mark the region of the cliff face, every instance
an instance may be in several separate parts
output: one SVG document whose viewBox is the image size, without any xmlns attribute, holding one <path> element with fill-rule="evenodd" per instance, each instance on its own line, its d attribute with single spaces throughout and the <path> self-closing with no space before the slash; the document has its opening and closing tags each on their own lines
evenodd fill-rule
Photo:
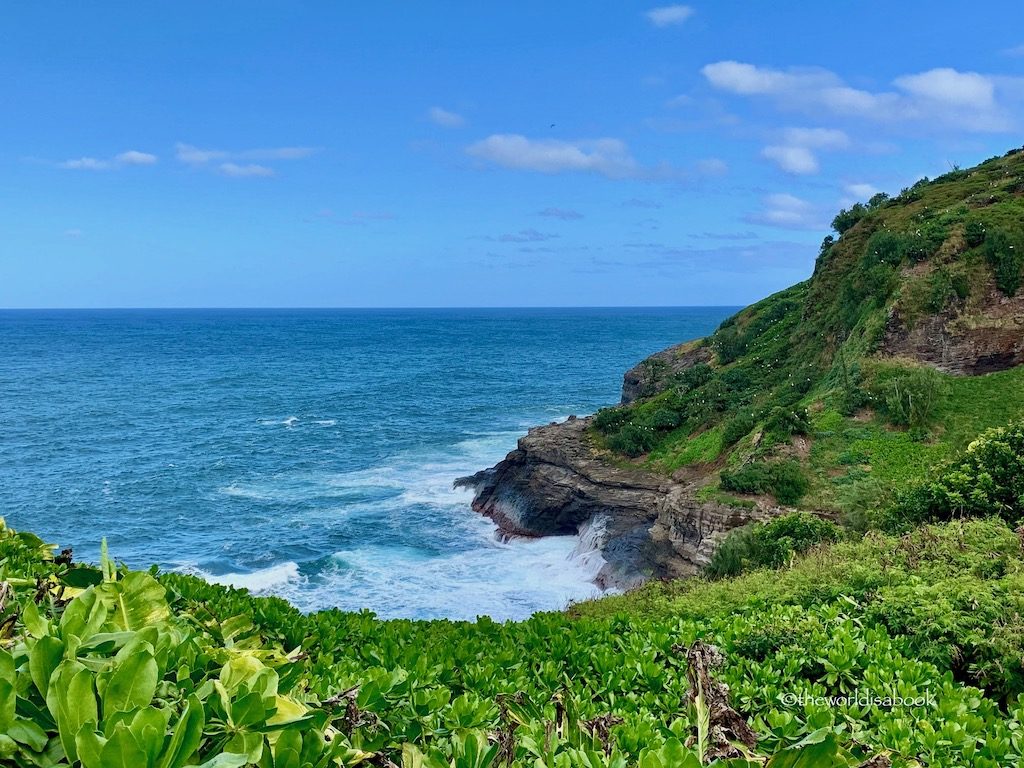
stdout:
<svg viewBox="0 0 1024 768">
<path fill-rule="evenodd" d="M 619 464 L 597 450 L 586 430 L 591 419 L 572 419 L 563 423 L 534 428 L 518 441 L 518 447 L 496 466 L 457 481 L 457 485 L 475 490 L 474 510 L 492 519 L 504 535 L 529 537 L 580 533 L 582 551 L 597 550 L 605 560 L 596 580 L 601 587 L 628 588 L 650 578 L 674 578 L 694 575 L 708 562 L 718 542 L 735 527 L 779 513 L 781 508 L 761 501 L 749 509 L 696 499 L 701 481 L 683 476 L 669 477 Z"/>
</svg>

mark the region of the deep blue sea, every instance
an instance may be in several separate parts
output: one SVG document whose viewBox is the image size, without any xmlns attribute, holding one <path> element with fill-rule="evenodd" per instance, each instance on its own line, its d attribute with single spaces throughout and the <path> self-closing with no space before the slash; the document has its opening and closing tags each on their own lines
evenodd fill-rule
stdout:
<svg viewBox="0 0 1024 768">
<path fill-rule="evenodd" d="M 592 562 L 575 555 L 576 537 L 500 543 L 491 523 L 470 511 L 470 493 L 452 490 L 452 481 L 501 460 L 527 427 L 618 402 L 622 373 L 649 353 L 711 331 L 733 308 L 660 309 L 368 310 L 137 310 L 0 312 L 0 512 L 14 528 L 28 529 L 94 562 L 104 535 L 114 556 L 137 568 L 155 564 L 285 597 L 304 610 L 323 608 L 370 609 L 385 617 L 518 618 L 594 594 Z"/>
</svg>

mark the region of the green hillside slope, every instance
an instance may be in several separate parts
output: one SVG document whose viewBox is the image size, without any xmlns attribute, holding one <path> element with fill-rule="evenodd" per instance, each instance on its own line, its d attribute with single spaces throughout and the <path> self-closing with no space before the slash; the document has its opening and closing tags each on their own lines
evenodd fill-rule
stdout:
<svg viewBox="0 0 1024 768">
<path fill-rule="evenodd" d="M 825 238 L 812 278 L 744 309 L 707 338 L 686 347 L 685 364 L 675 367 L 657 356 L 646 361 L 644 397 L 628 405 L 603 410 L 595 417 L 594 430 L 612 461 L 626 459 L 660 472 L 694 471 L 708 475 L 704 493 L 742 505 L 750 495 L 772 494 L 780 503 L 829 512 L 848 512 L 881 504 L 910 479 L 961 449 L 982 429 L 1024 415 L 1024 295 L 1024 153 L 1016 151 L 969 170 L 956 170 L 932 181 L 923 180 L 894 198 L 879 195 L 838 215 L 833 224 L 840 236 Z"/>
</svg>

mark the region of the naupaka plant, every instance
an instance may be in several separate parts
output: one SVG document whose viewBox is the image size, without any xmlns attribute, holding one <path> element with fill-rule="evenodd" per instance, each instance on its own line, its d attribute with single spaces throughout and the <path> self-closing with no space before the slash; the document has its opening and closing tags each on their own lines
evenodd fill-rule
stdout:
<svg viewBox="0 0 1024 768">
<path fill-rule="evenodd" d="M 285 652 L 242 642 L 215 640 L 189 614 L 172 615 L 164 587 L 149 573 L 118 571 L 103 547 L 101 569 L 63 568 L 58 564 L 37 579 L 8 579 L 0 566 L 0 573 L 12 626 L 19 628 L 0 650 L 0 763 L 22 766 L 81 766 L 85 768 L 180 768 L 187 765 L 221 768 L 249 765 L 276 768 L 357 764 L 370 755 L 350 748 L 338 732 L 329 727 L 327 712 L 310 706 L 282 690 L 279 671 L 293 662 Z M 229 640 L 236 639 L 245 620 L 234 618 L 227 632 Z"/>
</svg>

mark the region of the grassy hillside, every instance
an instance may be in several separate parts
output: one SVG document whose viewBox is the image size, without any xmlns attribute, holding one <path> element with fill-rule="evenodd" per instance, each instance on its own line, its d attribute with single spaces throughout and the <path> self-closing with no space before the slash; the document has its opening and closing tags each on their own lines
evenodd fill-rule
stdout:
<svg viewBox="0 0 1024 768">
<path fill-rule="evenodd" d="M 908 336 L 930 320 L 952 320 L 951 327 L 969 328 L 983 321 L 1019 339 L 1019 315 L 992 321 L 993 307 L 1017 293 L 1024 278 L 1024 153 L 1018 151 L 968 170 L 956 170 L 932 181 L 924 180 L 891 199 L 881 195 L 840 213 L 833 224 L 840 236 L 825 238 L 812 278 L 740 311 L 700 344 L 711 350 L 710 360 L 673 373 L 662 360 L 652 359 L 649 379 L 657 383 L 640 402 L 601 411 L 595 419 L 594 434 L 613 461 L 618 456 L 668 474 L 688 467 L 709 476 L 703 493 L 742 505 L 752 496 L 773 495 L 780 503 L 833 512 L 847 512 L 882 503 L 910 478 L 962 448 L 981 429 L 1024 415 L 1024 368 L 989 375 L 957 376 L 936 371 L 900 348 L 886 349 L 886 333 Z"/>
</svg>

